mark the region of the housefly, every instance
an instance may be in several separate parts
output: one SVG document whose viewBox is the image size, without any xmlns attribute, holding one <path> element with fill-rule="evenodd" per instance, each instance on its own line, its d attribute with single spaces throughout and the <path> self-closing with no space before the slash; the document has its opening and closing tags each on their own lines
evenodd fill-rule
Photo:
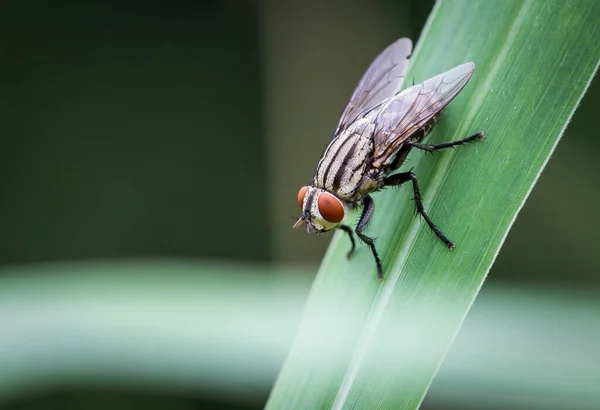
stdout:
<svg viewBox="0 0 600 410">
<path fill-rule="evenodd" d="M 442 109 L 454 99 L 466 85 L 474 71 L 474 62 L 466 63 L 398 93 L 409 65 L 412 43 L 408 38 L 401 38 L 386 48 L 372 63 L 364 74 L 344 110 L 335 131 L 316 168 L 311 185 L 300 188 L 297 199 L 303 214 L 293 227 L 306 223 L 308 233 L 322 233 L 339 227 L 349 235 L 351 242 L 350 256 L 356 247 L 352 229 L 342 221 L 350 209 L 361 206 L 363 210 L 355 230 L 356 235 L 369 246 L 375 260 L 379 279 L 383 278 L 382 264 L 372 238 L 362 233 L 374 212 L 374 202 L 369 194 L 388 186 L 398 186 L 410 181 L 413 187 L 416 209 L 439 239 L 451 250 L 456 246 L 433 223 L 424 209 L 416 176 L 412 171 L 390 174 L 401 166 L 412 148 L 430 152 L 484 139 L 482 132 L 460 140 L 434 145 L 421 143 L 435 124 Z"/>
</svg>

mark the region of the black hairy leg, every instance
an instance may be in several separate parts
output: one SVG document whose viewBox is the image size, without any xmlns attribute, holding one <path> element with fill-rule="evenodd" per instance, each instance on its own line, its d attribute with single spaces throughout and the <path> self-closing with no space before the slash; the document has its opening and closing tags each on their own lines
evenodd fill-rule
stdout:
<svg viewBox="0 0 600 410">
<path fill-rule="evenodd" d="M 446 245 L 449 250 L 452 250 L 456 245 L 448 239 L 436 226 L 431 220 L 427 214 L 423 206 L 419 187 L 416 176 L 412 171 L 403 173 L 395 174 L 384 179 L 384 186 L 398 186 L 410 181 L 412 181 L 415 202 L 418 214 L 420 214 L 425 220 L 431 229 L 442 242 Z"/>
<path fill-rule="evenodd" d="M 484 140 L 484 136 L 483 132 L 480 132 L 471 136 L 460 140 L 454 141 L 438 144 L 423 144 L 416 142 L 409 142 L 408 144 L 413 147 L 422 150 L 432 153 L 438 150 L 452 147 L 465 144 L 477 140 Z"/>
<path fill-rule="evenodd" d="M 347 257 L 349 259 L 353 253 L 355 249 L 355 241 L 352 230 L 349 226 L 345 225 L 340 225 L 342 226 L 337 227 L 347 233 L 350 239 L 351 243 L 351 248 L 349 252 L 348 250 Z"/>
<path fill-rule="evenodd" d="M 375 260 L 377 268 L 378 279 L 383 279 L 383 274 L 381 261 L 378 254 L 374 244 L 374 240 L 362 233 L 374 212 L 374 203 L 372 199 L 368 194 L 363 199 L 363 210 L 359 221 L 356 227 L 355 231 L 359 238 L 369 246 L 371 250 Z"/>
</svg>

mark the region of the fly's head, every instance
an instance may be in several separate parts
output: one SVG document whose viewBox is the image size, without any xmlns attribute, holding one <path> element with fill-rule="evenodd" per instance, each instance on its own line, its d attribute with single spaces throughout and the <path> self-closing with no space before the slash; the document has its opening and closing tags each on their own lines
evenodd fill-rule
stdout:
<svg viewBox="0 0 600 410">
<path fill-rule="evenodd" d="M 298 193 L 298 203 L 302 211 L 302 215 L 295 224 L 294 228 L 299 227 L 302 223 L 306 223 L 308 233 L 316 233 L 325 232 L 330 230 L 336 228 L 343 219 L 345 215 L 345 209 L 343 204 L 337 197 L 322 189 L 309 186 L 303 186 Z"/>
</svg>

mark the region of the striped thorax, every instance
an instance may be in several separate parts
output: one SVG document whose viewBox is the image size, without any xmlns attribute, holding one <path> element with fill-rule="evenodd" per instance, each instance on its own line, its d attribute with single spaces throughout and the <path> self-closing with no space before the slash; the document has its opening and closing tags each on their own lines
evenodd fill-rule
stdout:
<svg viewBox="0 0 600 410">
<path fill-rule="evenodd" d="M 377 182 L 372 180 L 368 175 L 369 166 L 374 147 L 373 136 L 375 125 L 369 116 L 358 120 L 346 130 L 333 138 L 318 164 L 312 182 L 314 187 L 321 188 L 334 195 L 341 200 L 351 204 L 355 202 L 366 193 L 377 189 Z"/>
<path fill-rule="evenodd" d="M 382 183 L 381 179 L 374 179 L 369 170 L 370 158 L 373 152 L 373 138 L 374 124 L 371 118 L 367 117 L 358 120 L 346 130 L 333 138 L 323 155 L 317 166 L 311 186 L 302 187 L 298 194 L 298 203 L 304 213 L 297 223 L 306 222 L 308 231 L 324 232 L 336 228 L 342 220 L 347 209 L 354 207 L 364 194 L 376 190 Z"/>
</svg>

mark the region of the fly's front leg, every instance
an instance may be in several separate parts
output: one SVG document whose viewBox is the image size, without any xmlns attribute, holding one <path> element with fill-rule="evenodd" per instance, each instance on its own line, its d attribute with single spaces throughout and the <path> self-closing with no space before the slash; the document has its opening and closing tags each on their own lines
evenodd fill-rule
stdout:
<svg viewBox="0 0 600 410">
<path fill-rule="evenodd" d="M 347 256 L 348 260 L 350 258 L 355 249 L 355 241 L 352 230 L 349 226 L 345 225 L 340 225 L 342 226 L 337 227 L 347 233 L 350 239 L 351 243 L 351 248 L 349 252 L 348 250 Z"/>
<path fill-rule="evenodd" d="M 455 244 L 448 239 L 435 225 L 431 220 L 425 211 L 423 206 L 419 187 L 416 176 L 411 170 L 410 172 L 401 173 L 390 176 L 384 179 L 384 186 L 398 186 L 404 184 L 405 182 L 412 181 L 415 202 L 417 211 L 425 220 L 429 226 L 439 239 L 451 250 L 455 247 Z"/>
<path fill-rule="evenodd" d="M 383 280 L 383 274 L 381 261 L 375 247 L 373 239 L 367 236 L 362 233 L 374 212 L 374 203 L 371 197 L 367 195 L 363 199 L 363 211 L 361 215 L 360 219 L 356 227 L 355 231 L 359 238 L 369 246 L 375 259 L 377 270 L 378 278 Z"/>
<path fill-rule="evenodd" d="M 429 145 L 431 144 L 423 144 L 416 142 L 409 142 L 408 144 L 415 148 L 426 151 L 432 153 L 438 150 L 453 147 L 458 145 L 462 145 L 475 140 L 484 140 L 484 136 L 483 132 L 479 132 L 479 133 L 463 139 L 455 141 L 445 143 L 437 144 Z"/>
</svg>

